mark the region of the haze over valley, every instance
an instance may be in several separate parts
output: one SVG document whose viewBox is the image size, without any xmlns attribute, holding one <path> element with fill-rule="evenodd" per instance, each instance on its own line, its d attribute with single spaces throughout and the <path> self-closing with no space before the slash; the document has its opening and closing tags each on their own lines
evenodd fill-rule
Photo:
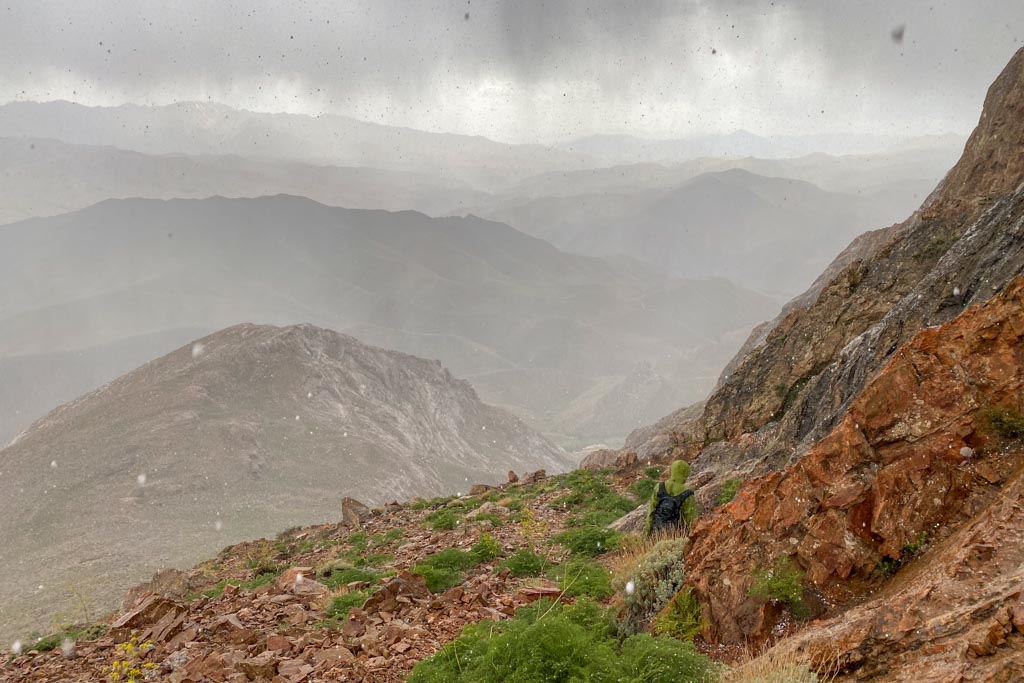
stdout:
<svg viewBox="0 0 1024 683">
<path fill-rule="evenodd" d="M 1024 355 L 1024 7 L 993 0 L 930 3 L 687 0 L 683 2 L 504 1 L 171 3 L 14 0 L 0 7 L 0 624 L 0 681 L 72 681 L 458 683 L 591 680 L 697 683 L 1024 680 Z"/>
</svg>

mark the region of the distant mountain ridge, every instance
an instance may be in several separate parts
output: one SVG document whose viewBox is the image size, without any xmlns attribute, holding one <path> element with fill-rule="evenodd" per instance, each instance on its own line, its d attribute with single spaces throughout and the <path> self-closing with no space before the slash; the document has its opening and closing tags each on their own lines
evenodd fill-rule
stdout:
<svg viewBox="0 0 1024 683">
<path fill-rule="evenodd" d="M 260 158 L 427 173 L 445 181 L 468 183 L 480 189 L 492 188 L 548 170 L 592 167 L 595 162 L 582 155 L 540 145 L 508 145 L 481 137 L 428 132 L 376 124 L 338 115 L 267 114 L 236 109 L 215 103 L 185 102 L 159 106 L 128 104 L 111 107 L 91 107 L 65 101 L 44 102 L 13 102 L 0 106 L 0 137 L 49 138 L 75 144 L 109 146 L 151 154 L 231 154 Z"/>
<path fill-rule="evenodd" d="M 283 194 L 301 195 L 328 205 L 357 209 L 416 210 L 431 215 L 449 215 L 455 208 L 485 201 L 488 195 L 457 182 L 446 182 L 432 175 L 374 168 L 333 166 L 281 160 L 262 160 L 232 155 L 148 154 L 106 146 L 71 144 L 50 138 L 0 138 L 0 224 L 75 211 L 110 198 L 203 198 L 212 196 L 249 197 Z"/>
</svg>

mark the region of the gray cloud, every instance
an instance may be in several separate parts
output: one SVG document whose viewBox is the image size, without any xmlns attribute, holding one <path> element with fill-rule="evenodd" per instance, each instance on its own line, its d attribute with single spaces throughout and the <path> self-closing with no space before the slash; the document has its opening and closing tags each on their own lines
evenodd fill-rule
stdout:
<svg viewBox="0 0 1024 683">
<path fill-rule="evenodd" d="M 384 123 L 476 134 L 514 141 L 551 140 L 603 131 L 663 137 L 746 129 L 761 133 L 835 132 L 849 130 L 895 133 L 966 132 L 975 123 L 985 89 L 1024 38 L 1024 4 L 999 0 L 921 3 L 802 1 L 783 2 L 695 1 L 584 2 L 528 0 L 496 2 L 371 0 L 273 2 L 106 0 L 0 0 L 0 100 L 64 98 L 88 104 L 149 103 L 208 99 L 262 111 L 332 112 Z M 902 42 L 892 40 L 892 28 L 907 25 Z"/>
</svg>

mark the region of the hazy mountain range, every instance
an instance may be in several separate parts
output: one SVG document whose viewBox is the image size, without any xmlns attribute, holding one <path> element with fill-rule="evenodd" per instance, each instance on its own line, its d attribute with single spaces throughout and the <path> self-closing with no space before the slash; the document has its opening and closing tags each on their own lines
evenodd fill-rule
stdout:
<svg viewBox="0 0 1024 683">
<path fill-rule="evenodd" d="M 803 291 L 839 251 L 868 227 L 888 224 L 905 215 L 909 198 L 900 193 L 851 194 L 825 191 L 805 181 L 761 176 L 739 168 L 701 174 L 675 185 L 656 189 L 606 189 L 597 193 L 510 200 L 483 214 L 542 238 L 566 250 L 594 255 L 627 254 L 671 274 L 697 277 L 722 276 L 744 286 L 789 297 Z"/>
<path fill-rule="evenodd" d="M 625 134 L 608 134 L 588 136 L 559 144 L 559 148 L 596 159 L 606 166 L 646 162 L 675 164 L 701 157 L 752 157 L 774 158 L 797 157 L 811 154 L 842 155 L 877 153 L 901 149 L 943 148 L 963 145 L 965 137 L 953 134 L 933 136 L 901 136 L 873 134 L 823 134 L 763 136 L 740 130 L 726 134 L 702 135 L 678 139 L 648 139 Z"/>
<path fill-rule="evenodd" d="M 310 116 L 294 114 L 270 114 L 251 112 L 211 103 L 184 102 L 163 106 L 122 105 L 115 107 L 89 107 L 69 102 L 12 102 L 0 107 L 0 137 L 51 138 L 77 144 L 109 146 L 151 154 L 229 154 L 276 160 L 285 160 L 428 173 L 446 182 L 467 182 L 483 189 L 497 187 L 542 172 L 557 169 L 580 169 L 596 164 L 582 155 L 540 145 L 508 145 L 477 136 L 435 133 L 381 125 L 337 115 Z"/>
<path fill-rule="evenodd" d="M 657 414 L 635 408 L 667 392 L 676 400 L 697 400 L 712 386 L 716 373 L 753 325 L 776 311 L 773 301 L 721 279 L 671 279 L 627 260 L 610 261 L 569 254 L 502 224 L 475 218 L 431 218 L 415 212 L 394 213 L 333 208 L 303 198 L 280 196 L 253 199 L 157 200 L 110 200 L 71 214 L 23 221 L 0 228 L 0 357 L 14 380 L 2 384 L 0 406 L 17 407 L 21 396 L 45 394 L 53 406 L 76 396 L 69 391 L 97 378 L 97 368 L 111 370 L 105 381 L 131 369 L 142 355 L 169 351 L 187 335 L 251 321 L 274 324 L 311 323 L 350 333 L 367 342 L 442 361 L 457 376 L 472 380 L 486 400 L 513 408 L 550 432 L 596 437 L 622 435 Z M 603 422 L 595 407 L 645 361 L 654 371 L 628 405 L 607 406 L 614 418 L 597 434 L 580 425 Z M 9 438 L 36 415 L 5 413 L 0 431 Z M 78 358 L 84 370 L 67 371 L 68 360 Z"/>
</svg>

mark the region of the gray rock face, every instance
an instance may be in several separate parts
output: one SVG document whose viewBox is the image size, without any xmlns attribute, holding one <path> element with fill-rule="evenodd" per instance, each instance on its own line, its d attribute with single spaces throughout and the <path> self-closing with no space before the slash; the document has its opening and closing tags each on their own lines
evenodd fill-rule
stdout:
<svg viewBox="0 0 1024 683">
<path fill-rule="evenodd" d="M 340 518 L 339 502 L 348 495 L 370 504 L 465 491 L 476 481 L 505 482 L 509 469 L 565 471 L 572 464 L 565 455 L 506 411 L 482 403 L 468 383 L 454 378 L 440 363 L 366 345 L 351 337 L 308 325 L 281 328 L 244 324 L 213 334 L 143 366 L 105 386 L 49 413 L 0 453 L 0 571 L 8 578 L 0 589 L 0 637 L 16 637 L 32 627 L 47 629 L 47 618 L 72 606 L 68 585 L 86 599 L 94 613 L 132 585 L 164 567 L 189 565 L 231 542 L 273 534 L 292 526 Z"/>
</svg>

